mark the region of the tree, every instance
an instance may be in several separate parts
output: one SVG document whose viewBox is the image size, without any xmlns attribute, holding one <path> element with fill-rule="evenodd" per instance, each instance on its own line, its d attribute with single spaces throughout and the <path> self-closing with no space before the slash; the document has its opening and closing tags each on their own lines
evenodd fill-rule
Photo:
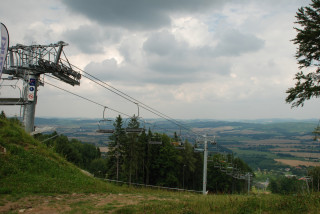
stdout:
<svg viewBox="0 0 320 214">
<path fill-rule="evenodd" d="M 296 80 L 295 87 L 290 88 L 285 92 L 288 93 L 286 100 L 287 103 L 292 103 L 292 107 L 303 106 L 305 101 L 310 99 L 312 97 L 316 97 L 316 98 L 320 96 L 320 26 L 320 0 L 313 0 L 309 7 L 301 7 L 296 14 L 297 21 L 295 23 L 299 24 L 302 28 L 295 28 L 298 32 L 295 39 L 291 40 L 298 45 L 295 57 L 298 61 L 299 69 L 303 69 L 304 68 L 308 70 L 306 74 L 302 70 L 296 74 L 294 79 Z M 312 69 L 315 67 L 315 70 Z"/>
<path fill-rule="evenodd" d="M 192 188 L 192 176 L 195 171 L 196 165 L 195 167 L 196 161 L 196 157 L 195 159 L 194 154 L 193 145 L 186 140 L 184 143 L 184 149 L 179 150 L 177 151 L 178 155 L 177 159 L 179 164 L 179 168 L 178 172 L 180 172 L 179 180 L 181 189 L 182 188 L 187 188 L 185 189 Z M 188 186 L 189 182 L 191 184 Z"/>
<path fill-rule="evenodd" d="M 284 176 L 280 178 L 279 178 L 276 180 L 271 180 L 269 187 L 272 193 L 288 194 L 292 194 L 301 193 L 302 191 L 303 182 L 298 180 L 294 177 L 292 178 L 288 178 Z"/>
<path fill-rule="evenodd" d="M 105 178 L 106 174 L 108 170 L 107 165 L 107 161 L 106 159 L 98 158 L 93 160 L 92 160 L 89 166 L 89 171 L 96 177 Z"/>
<path fill-rule="evenodd" d="M 108 154 L 107 152 L 108 168 L 108 178 L 111 179 L 115 179 L 119 180 L 119 179 L 123 173 L 120 171 L 124 158 L 124 146 L 126 142 L 126 136 L 125 131 L 123 127 L 123 120 L 120 114 L 116 119 L 113 125 L 114 125 L 114 133 L 109 137 L 111 141 L 108 145 L 109 149 Z"/>
<path fill-rule="evenodd" d="M 177 152 L 174 146 L 170 144 L 170 139 L 167 135 L 163 135 L 162 138 L 162 145 L 155 149 L 154 154 L 153 152 L 154 157 L 152 157 L 151 164 L 150 175 L 151 173 L 150 179 L 150 183 L 156 185 L 172 187 L 177 187 L 179 181 L 178 180 L 178 174 L 179 170 L 177 156 Z"/>
<path fill-rule="evenodd" d="M 129 183 L 131 184 L 132 180 L 132 178 L 135 174 L 134 178 L 136 183 L 137 179 L 138 166 L 139 162 L 140 148 L 139 142 L 138 133 L 128 133 L 127 136 L 128 136 L 128 140 L 126 143 L 124 151 L 125 153 L 124 163 L 123 167 L 125 172 L 126 172 Z M 133 116 L 128 123 L 126 128 L 129 129 L 138 129 L 140 128 L 140 124 L 138 120 L 138 117 L 134 116 Z"/>
<path fill-rule="evenodd" d="M 6 119 L 6 115 L 5 115 L 4 111 L 1 111 L 0 118 L 2 119 Z"/>
<path fill-rule="evenodd" d="M 320 166 L 315 166 L 317 167 L 312 167 L 312 168 L 308 170 L 308 175 L 311 176 L 312 180 L 312 186 L 313 190 L 319 192 L 320 190 Z"/>
</svg>

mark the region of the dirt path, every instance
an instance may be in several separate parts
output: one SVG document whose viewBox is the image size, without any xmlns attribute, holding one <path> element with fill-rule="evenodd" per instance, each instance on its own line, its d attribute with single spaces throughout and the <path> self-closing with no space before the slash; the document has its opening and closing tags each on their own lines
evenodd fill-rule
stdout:
<svg viewBox="0 0 320 214">
<path fill-rule="evenodd" d="M 147 199 L 142 196 L 129 194 L 64 194 L 66 195 L 44 196 L 31 196 L 20 198 L 21 199 L 0 198 L 0 213 L 32 213 L 49 214 L 69 212 L 78 213 L 86 212 L 89 213 L 112 213 L 118 209 L 124 206 L 130 205 L 134 205 L 146 200 L 154 200 L 157 198 L 148 197 Z"/>
</svg>

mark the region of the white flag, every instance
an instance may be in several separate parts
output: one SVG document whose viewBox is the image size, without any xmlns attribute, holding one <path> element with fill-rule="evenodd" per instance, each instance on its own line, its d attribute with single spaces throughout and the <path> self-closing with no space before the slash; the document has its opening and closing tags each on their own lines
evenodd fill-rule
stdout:
<svg viewBox="0 0 320 214">
<path fill-rule="evenodd" d="M 6 26 L 2 23 L 0 23 L 1 31 L 1 36 L 0 40 L 1 44 L 0 55 L 0 78 L 1 80 L 2 70 L 3 72 L 3 67 L 5 63 L 8 49 L 9 45 L 9 35 Z"/>
</svg>

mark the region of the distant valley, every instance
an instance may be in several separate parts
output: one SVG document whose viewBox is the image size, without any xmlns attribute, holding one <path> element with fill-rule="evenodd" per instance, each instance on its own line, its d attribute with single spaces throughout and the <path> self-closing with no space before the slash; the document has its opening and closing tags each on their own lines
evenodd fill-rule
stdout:
<svg viewBox="0 0 320 214">
<path fill-rule="evenodd" d="M 217 144 L 231 150 L 235 156 L 238 156 L 248 163 L 254 170 L 270 170 L 284 167 L 280 163 L 296 168 L 319 165 L 320 153 L 320 143 L 315 138 L 314 130 L 318 124 L 318 120 L 314 119 L 306 120 L 289 120 L 276 119 L 233 121 L 201 120 L 179 120 L 178 122 L 184 124 L 182 128 L 166 120 L 148 119 L 139 124 L 153 132 L 165 133 L 170 136 L 173 136 L 175 131 L 183 140 L 187 140 L 194 144 L 196 139 L 195 133 L 201 135 L 208 134 L 206 135 L 216 136 L 216 140 Z M 109 139 L 108 135 L 95 132 L 99 127 L 99 119 L 78 119 L 56 118 L 36 118 L 36 125 L 38 128 L 51 127 L 60 134 L 102 147 L 103 152 L 108 145 Z"/>
</svg>

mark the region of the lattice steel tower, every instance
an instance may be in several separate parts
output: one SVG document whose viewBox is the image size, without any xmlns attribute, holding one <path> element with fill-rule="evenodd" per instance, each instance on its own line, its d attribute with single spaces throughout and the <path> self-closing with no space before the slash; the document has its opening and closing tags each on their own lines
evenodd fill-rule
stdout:
<svg viewBox="0 0 320 214">
<path fill-rule="evenodd" d="M 8 75 L 8 80 L 18 79 L 22 79 L 24 84 L 23 95 L 19 98 L 0 98 L 0 105 L 23 105 L 23 123 L 27 132 L 30 133 L 34 131 L 34 127 L 35 109 L 37 101 L 37 87 L 45 84 L 40 80 L 40 75 L 47 74 L 53 75 L 60 80 L 73 86 L 76 85 L 80 85 L 81 74 L 72 67 L 63 51 L 63 47 L 69 44 L 61 41 L 54 44 L 46 45 L 33 45 L 27 46 L 19 44 L 15 46 L 9 47 L 5 65 L 3 71 L 3 73 Z"/>
</svg>

